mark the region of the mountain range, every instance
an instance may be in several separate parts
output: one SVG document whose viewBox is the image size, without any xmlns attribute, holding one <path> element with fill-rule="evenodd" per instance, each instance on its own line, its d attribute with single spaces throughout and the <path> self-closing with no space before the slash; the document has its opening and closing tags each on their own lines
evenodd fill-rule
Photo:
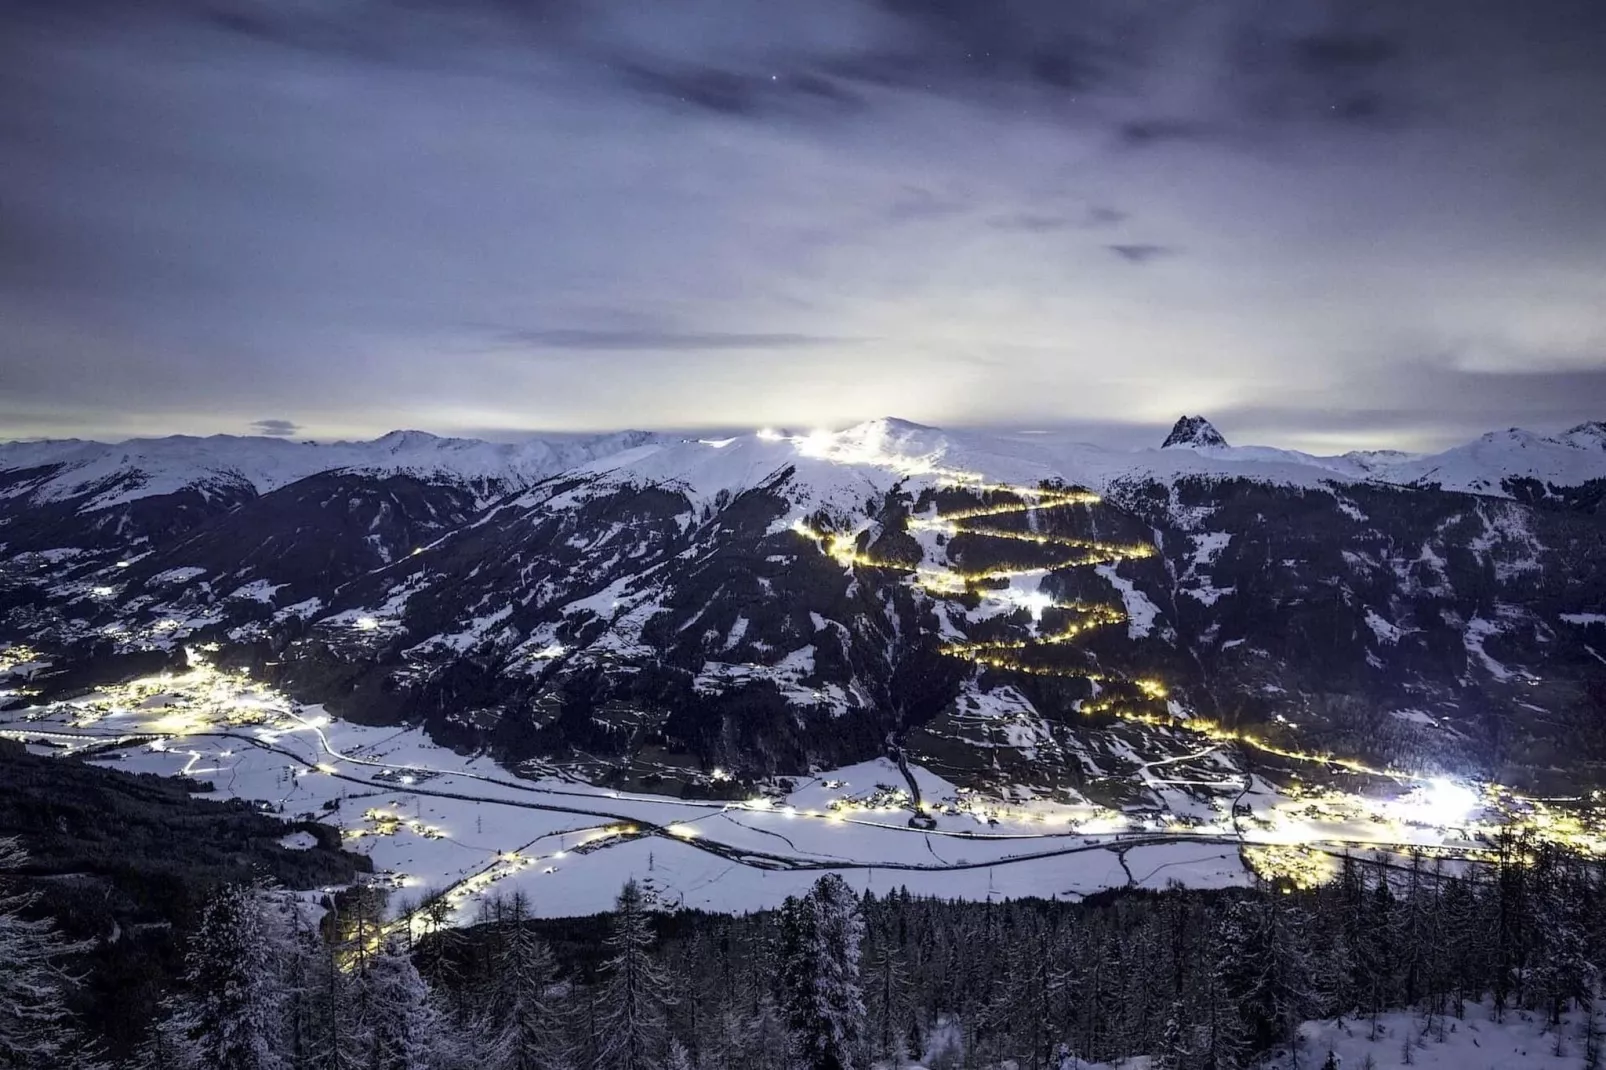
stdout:
<svg viewBox="0 0 1606 1070">
<path fill-rule="evenodd" d="M 1436 455 L 1372 452 L 1325 456 L 1229 443 L 1203 417 L 1183 417 L 1159 450 L 1112 451 L 1051 433 L 946 431 L 886 418 L 835 432 L 764 431 L 710 440 L 637 432 L 492 443 L 401 430 L 370 442 L 320 444 L 231 437 L 0 444 L 0 642 L 34 647 L 54 666 L 37 684 L 47 695 L 203 649 L 346 717 L 371 723 L 423 723 L 439 742 L 594 779 L 707 791 L 724 782 L 840 765 L 885 753 L 918 761 L 957 782 L 1130 800 L 1142 785 L 1131 774 L 1175 751 L 1174 725 L 1255 736 L 1273 746 L 1568 790 L 1597 783 L 1606 745 L 1606 423 L 1589 423 L 1552 437 L 1512 428 Z"/>
</svg>

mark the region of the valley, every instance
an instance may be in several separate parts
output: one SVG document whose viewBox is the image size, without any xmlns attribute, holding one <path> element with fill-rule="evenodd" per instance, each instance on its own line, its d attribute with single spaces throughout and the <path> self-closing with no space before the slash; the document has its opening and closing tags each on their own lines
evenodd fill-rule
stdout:
<svg viewBox="0 0 1606 1070">
<path fill-rule="evenodd" d="M 917 765 L 907 768 L 921 796 L 917 804 L 896 764 L 882 759 L 781 782 L 756 783 L 742 799 L 704 800 L 619 791 L 568 780 L 518 777 L 486 758 L 459 755 L 433 744 L 417 730 L 356 725 L 294 702 L 243 673 L 220 671 L 193 654 L 189 668 L 99 688 L 79 699 L 9 710 L 0 721 L 0 737 L 22 741 L 36 751 L 205 781 L 209 797 L 250 799 L 278 816 L 324 820 L 340 829 L 348 847 L 373 859 L 376 883 L 396 889 L 399 917 L 423 926 L 440 922 L 442 911 L 421 909 L 437 899 L 451 921 L 468 922 L 486 893 L 525 889 L 537 915 L 593 914 L 631 875 L 644 882 L 665 905 L 724 911 L 760 910 L 807 889 L 822 872 L 837 872 L 855 888 L 972 899 L 1034 897 L 1075 899 L 1112 887 L 1239 886 L 1259 875 L 1307 886 L 1327 879 L 1345 853 L 1405 862 L 1414 851 L 1456 866 L 1491 859 L 1502 827 L 1597 854 L 1606 852 L 1606 812 L 1585 801 L 1556 805 L 1497 787 L 1350 769 L 1350 787 L 1323 761 L 1287 785 L 1233 772 L 1234 741 L 1192 736 L 1205 745 L 1182 762 L 1151 761 L 1140 772 L 1145 785 L 1179 804 L 1159 815 L 991 795 L 949 784 Z M 1177 767 L 1215 760 L 1216 776 L 1177 775 Z"/>
</svg>

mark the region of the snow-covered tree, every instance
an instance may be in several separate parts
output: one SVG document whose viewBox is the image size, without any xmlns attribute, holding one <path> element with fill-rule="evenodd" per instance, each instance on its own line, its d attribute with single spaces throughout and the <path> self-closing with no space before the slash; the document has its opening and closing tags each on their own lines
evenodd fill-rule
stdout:
<svg viewBox="0 0 1606 1070">
<path fill-rule="evenodd" d="M 511 904 L 492 957 L 490 981 L 485 995 L 486 1009 L 477 1059 L 483 1070 L 551 1070 L 562 1062 L 561 1022 L 549 993 L 554 980 L 554 961 L 549 947 L 526 924 L 526 906 L 518 895 Z"/>
<path fill-rule="evenodd" d="M 803 900 L 789 900 L 785 909 L 783 967 L 787 1020 L 797 1038 L 803 1060 L 815 1070 L 853 1070 L 862 1064 L 866 1015 L 860 983 L 860 944 L 864 933 L 857 899 L 841 878 L 833 874 L 821 878 Z"/>
<path fill-rule="evenodd" d="M 48 919 L 26 919 L 23 913 L 37 901 L 32 893 L 0 893 L 0 1067 L 66 1067 L 81 1055 L 64 997 L 70 980 L 61 968 L 62 959 L 82 948 L 65 940 Z M 26 861 L 26 853 L 15 838 L 0 839 L 0 874 L 19 869 Z"/>
<path fill-rule="evenodd" d="M 694 1070 L 692 1059 L 684 1046 L 676 1039 L 670 1039 L 667 1054 L 663 1063 L 664 1070 Z"/>
<path fill-rule="evenodd" d="M 1237 900 L 1227 910 L 1218 928 L 1214 980 L 1237 1012 L 1254 1050 L 1292 1039 L 1297 1025 L 1317 1004 L 1302 913 L 1274 897 Z M 1222 1020 L 1220 1037 L 1232 1038 L 1232 1023 Z"/>
<path fill-rule="evenodd" d="M 760 996 L 753 1014 L 748 1020 L 739 1052 L 742 1066 L 751 1070 L 791 1070 L 799 1064 L 796 1042 L 779 1008 L 768 993 Z"/>
<path fill-rule="evenodd" d="M 634 879 L 625 884 L 616 902 L 612 932 L 605 943 L 611 955 L 604 966 L 604 981 L 597 1008 L 597 1063 L 600 1070 L 649 1070 L 657 1065 L 665 1039 L 665 1006 L 669 999 L 666 973 L 651 955 L 653 939 L 645 897 Z"/>
<path fill-rule="evenodd" d="M 1172 1006 L 1161 1029 L 1157 1047 L 1151 1063 L 1152 1070 L 1177 1070 L 1188 1065 L 1193 1055 L 1190 1042 L 1191 1032 L 1187 1019 L 1187 1009 L 1181 1001 L 1175 1001 Z"/>
<path fill-rule="evenodd" d="M 444 1065 L 452 1047 L 444 1015 L 437 1009 L 430 992 L 398 938 L 386 939 L 369 959 L 362 979 L 366 990 L 365 1011 L 369 1070 L 433 1070 Z"/>
<path fill-rule="evenodd" d="M 267 891 L 261 884 L 235 885 L 224 886 L 206 907 L 197 930 L 192 934 L 186 960 L 186 991 L 174 1000 L 170 1034 L 181 1066 L 204 1070 L 287 1070 L 285 1044 L 285 992 L 282 974 L 287 949 Z"/>
</svg>

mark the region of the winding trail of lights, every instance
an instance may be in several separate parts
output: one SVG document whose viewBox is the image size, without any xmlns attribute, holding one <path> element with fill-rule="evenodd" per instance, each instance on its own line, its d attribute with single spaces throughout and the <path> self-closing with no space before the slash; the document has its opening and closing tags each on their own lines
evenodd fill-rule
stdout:
<svg viewBox="0 0 1606 1070">
<path fill-rule="evenodd" d="M 1111 604 L 1058 601 L 1047 596 L 1023 602 L 1013 589 L 1001 592 L 989 586 L 989 582 L 1045 575 L 1062 569 L 1089 567 L 1154 556 L 1158 551 L 1147 543 L 1115 544 L 1077 537 L 976 525 L 975 521 L 1013 514 L 1033 514 L 1061 508 L 1100 504 L 1101 496 L 1082 489 L 1058 489 L 990 482 L 973 473 L 937 468 L 938 486 L 984 494 L 1004 494 L 1016 500 L 908 518 L 906 530 L 934 532 L 948 538 L 960 535 L 1061 547 L 1080 554 L 1057 565 L 964 571 L 955 566 L 916 566 L 875 557 L 859 550 L 854 536 L 815 529 L 799 521 L 792 529 L 815 542 L 822 551 L 844 565 L 910 573 L 915 585 L 942 598 L 972 593 L 982 600 L 1013 609 L 1028 608 L 1037 622 L 1049 608 L 1079 616 L 1056 631 L 1027 638 L 950 643 L 940 649 L 944 655 L 969 659 L 979 666 L 1026 674 L 1076 677 L 1099 683 L 1111 679 L 1106 673 L 1032 664 L 1017 656 L 1023 652 L 1067 644 L 1095 628 L 1126 622 L 1127 613 Z M 1232 743 L 1282 759 L 1319 764 L 1351 773 L 1414 783 L 1438 783 L 1439 777 L 1399 769 L 1375 767 L 1359 760 L 1283 747 L 1264 738 L 1200 718 L 1153 714 L 1106 702 L 1081 704 L 1082 713 L 1106 713 L 1122 720 L 1154 726 L 1178 726 L 1197 733 L 1217 744 Z M 1160 680 L 1120 678 L 1151 700 L 1165 700 L 1169 691 Z"/>
<path fill-rule="evenodd" d="M 1081 489 L 1057 489 L 993 483 L 963 473 L 945 472 L 938 485 L 977 493 L 1009 495 L 1013 500 L 936 513 L 928 517 L 910 517 L 905 526 L 909 532 L 929 532 L 948 540 L 960 536 L 1021 542 L 1066 550 L 1065 559 L 1050 565 L 987 568 L 966 571 L 949 563 L 936 567 L 880 559 L 859 550 L 854 536 L 818 530 L 798 521 L 793 530 L 815 542 L 824 552 L 844 565 L 912 573 L 913 582 L 930 594 L 944 597 L 971 594 L 986 602 L 1011 610 L 1027 609 L 1032 616 L 1034 633 L 1045 611 L 1056 610 L 1075 617 L 1057 630 L 1022 639 L 949 643 L 940 649 L 944 655 L 968 659 L 979 665 L 1034 674 L 1104 679 L 1103 673 L 1031 664 L 1018 654 L 1069 643 L 1095 628 L 1125 622 L 1126 612 L 1108 604 L 1058 600 L 1041 592 L 1023 597 L 1012 586 L 1002 591 L 993 588 L 997 582 L 1043 576 L 1067 568 L 1083 568 L 1156 555 L 1154 547 L 1146 543 L 1116 544 L 1091 539 L 978 524 L 980 520 L 1015 514 L 1036 515 L 1046 511 L 1097 504 L 1102 500 L 1097 494 Z M 1134 682 L 1154 697 L 1164 697 L 1163 687 L 1154 681 Z"/>
</svg>

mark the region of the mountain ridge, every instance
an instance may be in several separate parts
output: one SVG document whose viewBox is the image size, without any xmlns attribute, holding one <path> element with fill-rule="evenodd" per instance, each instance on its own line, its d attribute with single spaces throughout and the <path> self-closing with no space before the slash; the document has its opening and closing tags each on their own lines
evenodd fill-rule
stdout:
<svg viewBox="0 0 1606 1070">
<path fill-rule="evenodd" d="M 113 488 L 89 495 L 80 507 L 105 508 L 139 497 L 213 485 L 246 485 L 257 494 L 318 473 L 343 469 L 402 472 L 481 483 L 495 495 L 647 445 L 713 445 L 758 440 L 813 444 L 822 458 L 851 462 L 858 456 L 927 461 L 951 454 L 992 454 L 1016 469 L 1033 466 L 1104 488 L 1124 478 L 1206 476 L 1310 485 L 1327 480 L 1439 485 L 1443 488 L 1510 498 L 1506 480 L 1535 480 L 1543 484 L 1573 487 L 1606 477 L 1606 424 L 1585 422 L 1553 437 L 1519 429 L 1494 432 L 1436 454 L 1372 451 L 1323 456 L 1265 446 L 1232 446 L 1206 418 L 1183 416 L 1158 449 L 1111 449 L 1057 435 L 941 429 L 889 417 L 830 432 L 801 435 L 764 431 L 714 440 L 638 431 L 535 437 L 511 443 L 439 436 L 416 430 L 395 430 L 370 441 L 310 443 L 265 436 L 173 436 L 108 443 L 77 439 L 0 442 L 0 473 L 55 469 L 32 483 L 12 478 L 0 494 L 52 501 L 71 498 L 100 483 Z"/>
</svg>

